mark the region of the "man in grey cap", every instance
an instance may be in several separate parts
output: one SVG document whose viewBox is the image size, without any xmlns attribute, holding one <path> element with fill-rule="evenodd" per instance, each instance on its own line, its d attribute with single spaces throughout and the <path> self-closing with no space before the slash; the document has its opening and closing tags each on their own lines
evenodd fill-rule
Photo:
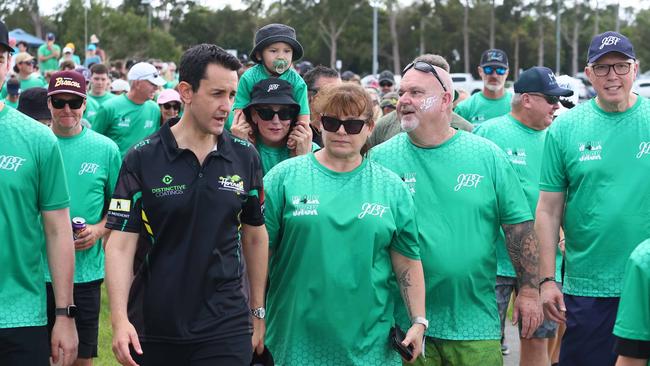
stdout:
<svg viewBox="0 0 650 366">
<path fill-rule="evenodd" d="M 629 333 L 617 333 L 618 339 L 612 333 L 619 303 L 626 262 L 637 245 L 650 236 L 650 186 L 647 181 L 650 167 L 650 101 L 631 92 L 632 85 L 639 68 L 633 46 L 627 37 L 615 32 L 606 32 L 592 37 L 585 72 L 597 94 L 595 98 L 577 106 L 559 116 L 550 127 L 546 139 L 541 171 L 539 201 L 537 205 L 536 228 L 540 241 L 540 288 L 546 317 L 557 322 L 566 322 L 566 331 L 561 344 L 560 365 L 613 365 L 616 361 L 616 353 L 634 358 L 644 340 Z M 555 255 L 560 225 L 564 227 L 566 263 L 562 291 L 557 286 Z"/>
<path fill-rule="evenodd" d="M 566 97 L 573 94 L 573 90 L 560 88 L 552 71 L 545 67 L 532 67 L 521 74 L 519 79 L 514 85 L 514 93 L 511 103 L 512 111 L 504 116 L 493 118 L 475 127 L 474 133 L 492 141 L 506 153 L 521 182 L 527 202 L 534 213 L 539 193 L 539 176 L 547 127 L 552 123 L 555 111 L 559 109 L 559 97 Z M 507 309 L 512 293 L 518 291 L 516 275 L 506 248 L 504 236 L 500 234 L 497 245 L 497 274 L 496 287 L 497 301 L 501 323 L 502 339 L 504 330 Z M 550 362 L 548 358 L 548 338 L 554 338 L 558 324 L 546 318 L 541 326 L 533 333 L 532 338 L 520 338 L 521 350 L 519 364 L 530 366 L 547 366 Z M 557 267 L 556 276 L 559 287 L 562 256 L 558 248 L 555 256 Z"/>
<path fill-rule="evenodd" d="M 73 303 L 73 293 L 72 280 L 74 268 L 74 249 L 69 211 L 69 197 L 60 150 L 56 138 L 50 129 L 0 102 L 0 125 L 3 131 L 0 137 L 0 228 L 0 333 L 0 365 L 48 365 L 50 354 L 54 363 L 61 361 L 63 365 L 70 365 L 76 359 L 78 342 L 75 324 L 76 307 Z M 44 248 L 51 266 L 56 318 L 49 343 L 48 338 L 45 298 L 44 271 L 42 264 Z M 8 43 L 8 33 L 5 24 L 0 21 L 0 84 L 4 82 L 11 60 L 12 49 Z"/>
<path fill-rule="evenodd" d="M 469 98 L 458 104 L 454 111 L 457 113 L 475 126 L 489 119 L 504 115 L 510 111 L 510 100 L 512 95 L 505 90 L 505 83 L 508 76 L 509 65 L 507 56 L 505 52 L 499 49 L 490 49 L 483 52 L 478 72 L 484 84 L 483 91 L 474 94 Z"/>
</svg>

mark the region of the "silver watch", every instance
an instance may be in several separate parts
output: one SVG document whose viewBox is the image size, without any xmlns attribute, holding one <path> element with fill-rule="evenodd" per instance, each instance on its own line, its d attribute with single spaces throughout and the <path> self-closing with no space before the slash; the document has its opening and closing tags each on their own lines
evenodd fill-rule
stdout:
<svg viewBox="0 0 650 366">
<path fill-rule="evenodd" d="M 260 319 L 264 319 L 266 314 L 265 313 L 265 308 L 263 307 L 257 307 L 259 308 L 252 309 L 250 310 L 252 315 L 257 318 Z"/>
<path fill-rule="evenodd" d="M 412 324 L 422 324 L 424 327 L 426 332 L 429 326 L 429 322 L 426 318 L 417 316 L 412 318 Z"/>
</svg>

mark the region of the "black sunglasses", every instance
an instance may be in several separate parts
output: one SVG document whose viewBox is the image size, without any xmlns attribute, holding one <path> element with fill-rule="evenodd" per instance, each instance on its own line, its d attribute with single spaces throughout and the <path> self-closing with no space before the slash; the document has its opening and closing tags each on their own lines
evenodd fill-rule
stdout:
<svg viewBox="0 0 650 366">
<path fill-rule="evenodd" d="M 419 71 L 432 73 L 439 82 L 445 92 L 447 92 L 447 89 L 442 81 L 439 76 L 433 65 L 422 61 L 414 62 L 409 64 L 403 69 L 402 74 L 403 75 L 412 68 L 414 68 Z"/>
<path fill-rule="evenodd" d="M 75 110 L 81 108 L 84 102 L 84 99 L 80 98 L 76 98 L 68 100 L 62 99 L 60 99 L 52 97 L 50 100 L 53 107 L 53 108 L 57 109 L 61 109 L 65 108 L 66 103 L 70 108 L 71 109 Z"/>
<path fill-rule="evenodd" d="M 337 118 L 328 116 L 321 116 L 321 120 L 323 129 L 329 132 L 337 132 L 343 124 L 344 129 L 347 134 L 354 135 L 360 133 L 366 121 L 357 119 L 341 120 Z"/>
<path fill-rule="evenodd" d="M 164 109 L 168 110 L 173 108 L 173 109 L 178 111 L 181 108 L 180 103 L 175 103 L 167 102 L 169 103 L 165 103 L 162 105 Z"/>
<path fill-rule="evenodd" d="M 547 103 L 553 105 L 557 104 L 560 100 L 561 99 L 557 96 L 545 95 L 546 94 L 536 93 L 527 93 L 527 94 L 544 98 Z"/>
<path fill-rule="evenodd" d="M 393 86 L 393 83 L 389 82 L 381 82 L 378 84 L 382 87 L 389 87 Z"/>
<path fill-rule="evenodd" d="M 267 121 L 271 121 L 277 113 L 279 120 L 291 120 L 295 118 L 297 113 L 295 109 L 289 108 L 282 108 L 276 111 L 270 108 L 254 108 L 257 113 L 262 120 Z"/>
</svg>

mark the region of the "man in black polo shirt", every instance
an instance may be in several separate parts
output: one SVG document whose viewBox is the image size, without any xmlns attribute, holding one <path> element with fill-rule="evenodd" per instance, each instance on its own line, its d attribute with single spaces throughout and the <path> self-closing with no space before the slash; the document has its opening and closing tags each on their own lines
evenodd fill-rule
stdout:
<svg viewBox="0 0 650 366">
<path fill-rule="evenodd" d="M 106 280 L 109 292 L 113 330 L 113 349 L 118 361 L 126 365 L 233 365 L 249 365 L 252 357 L 252 346 L 261 353 L 264 335 L 264 287 L 266 282 L 268 255 L 268 238 L 262 214 L 263 194 L 261 165 L 255 149 L 249 143 L 232 137 L 223 127 L 232 105 L 237 87 L 238 60 L 217 46 L 202 44 L 187 50 L 181 59 L 179 91 L 185 106 L 183 117 L 162 126 L 160 130 L 133 147 L 125 157 L 108 213 L 107 227 L 113 230 L 106 248 Z M 250 310 L 242 285 L 244 257 L 250 284 Z M 136 250 L 145 253 L 144 259 L 134 265 Z M 251 344 L 251 318 L 253 327 Z"/>
</svg>

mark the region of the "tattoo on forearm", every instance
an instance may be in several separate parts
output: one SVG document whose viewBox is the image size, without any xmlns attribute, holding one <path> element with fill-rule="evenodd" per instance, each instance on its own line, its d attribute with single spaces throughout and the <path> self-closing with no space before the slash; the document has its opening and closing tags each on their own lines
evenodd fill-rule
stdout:
<svg viewBox="0 0 650 366">
<path fill-rule="evenodd" d="M 539 256 L 539 244 L 534 232 L 533 221 L 529 221 L 511 225 L 503 225 L 506 238 L 506 245 L 514 268 L 517 274 L 518 282 L 520 287 L 527 286 L 527 287 L 538 288 Z"/>
<path fill-rule="evenodd" d="M 400 289 L 409 317 L 412 317 L 411 312 L 411 303 L 408 291 L 411 286 L 410 270 L 407 268 L 401 272 L 401 273 L 398 277 L 398 281 Z"/>
</svg>

